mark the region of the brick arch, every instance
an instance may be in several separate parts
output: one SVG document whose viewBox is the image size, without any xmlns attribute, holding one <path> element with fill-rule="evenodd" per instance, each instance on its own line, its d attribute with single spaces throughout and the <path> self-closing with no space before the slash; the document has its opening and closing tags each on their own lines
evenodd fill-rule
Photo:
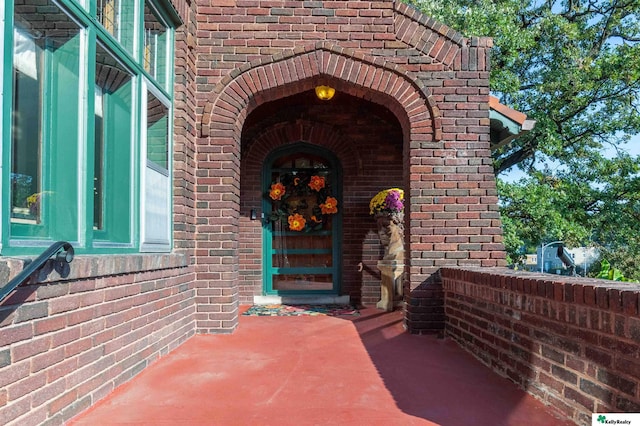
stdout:
<svg viewBox="0 0 640 426">
<path fill-rule="evenodd" d="M 421 81 L 414 78 L 399 65 L 325 42 L 320 42 L 313 46 L 296 49 L 289 55 L 279 55 L 250 62 L 234 70 L 222 79 L 212 92 L 213 98 L 205 106 L 202 118 L 201 133 L 203 137 L 214 136 L 217 129 L 233 129 L 236 135 L 240 134 L 245 119 L 252 110 L 263 103 L 311 89 L 320 82 L 328 81 L 339 91 L 383 105 L 392 111 L 401 124 L 406 137 L 428 134 L 430 140 L 440 140 L 442 134 L 440 112 L 427 86 Z"/>
<path fill-rule="evenodd" d="M 243 147 L 242 157 L 246 159 L 246 166 L 252 169 L 259 170 L 262 166 L 262 161 L 273 149 L 285 144 L 299 142 L 305 142 L 323 147 L 331 151 L 340 159 L 343 170 L 352 170 L 354 175 L 360 175 L 362 171 L 362 161 L 359 152 L 353 148 L 354 144 L 350 142 L 344 134 L 331 125 L 307 120 L 298 120 L 294 122 L 277 123 L 263 130 L 260 135 L 247 147 Z"/>
<path fill-rule="evenodd" d="M 198 301 L 196 319 L 198 332 L 232 331 L 237 325 L 241 281 L 246 279 L 239 267 L 241 256 L 246 256 L 239 236 L 242 222 L 246 219 L 247 211 L 241 211 L 240 201 L 241 139 L 243 126 L 248 115 L 257 107 L 267 102 L 313 89 L 319 83 L 329 83 L 339 91 L 384 106 L 395 115 L 402 128 L 407 165 L 409 160 L 409 141 L 429 142 L 440 141 L 442 134 L 440 113 L 427 85 L 415 79 L 398 64 L 323 42 L 310 47 L 295 49 L 289 54 L 256 60 L 230 72 L 212 91 L 210 101 L 204 105 L 200 131 L 202 136 L 196 145 L 196 203 L 197 207 L 194 244 L 196 280 L 195 288 Z"/>
</svg>

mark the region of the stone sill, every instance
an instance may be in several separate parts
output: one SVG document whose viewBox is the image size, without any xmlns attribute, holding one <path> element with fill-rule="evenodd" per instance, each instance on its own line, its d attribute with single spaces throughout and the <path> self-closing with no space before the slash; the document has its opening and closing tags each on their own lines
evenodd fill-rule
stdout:
<svg viewBox="0 0 640 426">
<path fill-rule="evenodd" d="M 63 278 L 56 271 L 52 271 L 42 283 L 61 281 L 88 279 L 108 276 L 138 273 L 166 269 L 182 268 L 189 266 L 189 256 L 184 253 L 145 253 L 137 254 L 84 255 L 76 255 L 70 265 L 70 272 L 68 276 Z M 26 261 L 36 257 L 0 257 L 0 287 L 7 283 L 24 269 Z"/>
</svg>

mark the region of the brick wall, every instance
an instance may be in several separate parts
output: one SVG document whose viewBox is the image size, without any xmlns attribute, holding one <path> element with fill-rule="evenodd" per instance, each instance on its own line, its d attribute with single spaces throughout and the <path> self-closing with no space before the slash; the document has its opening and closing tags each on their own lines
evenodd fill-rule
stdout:
<svg viewBox="0 0 640 426">
<path fill-rule="evenodd" d="M 141 371 L 152 362 L 177 347 L 195 332 L 194 273 L 187 263 L 187 257 L 179 255 L 130 255 L 126 256 L 80 256 L 71 263 L 71 275 L 63 280 L 57 275 L 42 284 L 21 286 L 0 305 L 0 424 L 27 426 L 31 425 L 60 424 L 87 408 Z"/>
<path fill-rule="evenodd" d="M 175 251 L 183 253 L 192 253 L 195 246 L 195 240 L 194 236 L 196 220 L 195 213 L 196 206 L 195 187 L 196 179 L 195 164 L 196 116 L 196 101 L 195 97 L 196 65 L 195 39 L 196 17 L 195 12 L 189 7 L 190 1 L 186 0 L 172 0 L 183 21 L 183 25 L 176 33 L 175 49 L 174 98 L 173 147 L 173 237 Z"/>
<path fill-rule="evenodd" d="M 436 334 L 443 335 L 446 322 L 444 292 L 442 286 L 442 278 L 439 270 L 417 287 L 412 289 L 406 283 L 404 286 L 404 324 L 406 329 L 412 334 Z"/>
<path fill-rule="evenodd" d="M 362 161 L 361 174 L 344 186 L 345 222 L 354 232 L 344 238 L 343 291 L 366 303 L 377 299 L 373 264 L 381 249 L 376 245 L 375 226 L 364 213 L 370 197 L 383 188 L 400 184 L 407 193 L 407 284 L 411 290 L 425 284 L 437 269 L 444 266 L 504 266 L 504 256 L 495 184 L 489 149 L 489 68 L 487 60 L 492 41 L 482 38 L 467 39 L 400 2 L 386 1 L 290 1 L 214 0 L 196 4 L 196 107 L 199 136 L 196 143 L 196 262 L 202 303 L 198 322 L 200 331 L 231 330 L 237 323 L 237 304 L 250 302 L 252 294 L 260 294 L 260 231 L 246 218 L 251 208 L 256 208 L 259 164 L 246 165 L 244 161 L 254 161 L 247 152 L 262 135 L 255 133 L 247 138 L 252 115 L 263 106 L 285 125 L 290 118 L 279 115 L 278 103 L 312 90 L 317 83 L 331 84 L 343 98 L 383 107 L 397 122 L 398 140 L 370 144 L 381 138 L 358 139 L 342 121 L 340 112 L 324 118 L 310 113 L 306 118 L 322 128 L 329 126 L 332 134 L 348 135 L 349 147 Z M 396 148 L 389 162 L 380 161 L 380 154 L 370 153 L 372 146 Z M 363 260 L 368 270 L 359 276 L 355 266 Z M 390 180 L 376 182 L 376 175 L 392 173 Z M 271 147 L 293 141 L 283 139 L 271 142 Z M 341 107 L 337 97 L 332 105 Z"/>
<path fill-rule="evenodd" d="M 344 292 L 365 303 L 374 303 L 378 297 L 376 261 L 381 255 L 374 224 L 367 212 L 369 199 L 379 190 L 391 186 L 404 186 L 407 196 L 408 289 L 417 289 L 429 283 L 433 272 L 443 266 L 496 266 L 504 262 L 489 146 L 487 38 L 466 39 L 398 1 L 339 1 L 172 0 L 185 25 L 176 32 L 173 189 L 174 253 L 170 255 L 78 256 L 72 264 L 70 277 L 22 287 L 0 306 L 0 424 L 59 424 L 80 412 L 196 332 L 231 332 L 238 324 L 238 301 L 247 301 L 261 289 L 259 274 L 260 235 L 246 214 L 256 202 L 261 155 L 282 144 L 303 141 L 328 147 L 340 158 L 344 173 Z M 309 92 L 319 82 L 331 83 L 348 103 L 331 113 L 309 110 L 305 121 L 282 119 L 249 138 L 246 120 L 278 101 Z M 356 272 L 359 261 L 364 262 L 364 273 Z"/>
<path fill-rule="evenodd" d="M 640 286 L 636 284 L 535 274 L 516 273 L 507 269 L 483 270 L 478 269 L 466 270 L 445 268 L 441 270 L 447 319 L 446 333 L 485 364 L 579 424 L 591 424 L 591 413 L 596 412 L 640 412 L 640 321 L 639 308 Z"/>
</svg>

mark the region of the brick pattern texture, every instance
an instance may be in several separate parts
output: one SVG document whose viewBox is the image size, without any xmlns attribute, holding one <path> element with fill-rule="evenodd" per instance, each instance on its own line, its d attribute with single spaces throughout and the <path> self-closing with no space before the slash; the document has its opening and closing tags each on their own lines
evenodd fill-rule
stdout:
<svg viewBox="0 0 640 426">
<path fill-rule="evenodd" d="M 368 214 L 368 200 L 384 187 L 401 186 L 406 190 L 406 295 L 408 319 L 419 330 L 444 328 L 442 282 L 434 272 L 443 267 L 493 267 L 505 264 L 489 144 L 489 66 L 487 60 L 491 41 L 483 38 L 467 39 L 398 1 L 172 0 L 184 23 L 176 32 L 173 182 L 174 256 L 186 256 L 186 263 L 161 266 L 153 256 L 145 268 L 119 268 L 132 262 L 105 255 L 93 264 L 74 259 L 72 277 L 22 287 L 0 305 L 0 425 L 59 425 L 85 409 L 195 333 L 231 332 L 238 326 L 238 306 L 261 292 L 261 226 L 247 217 L 252 208 L 260 209 L 262 160 L 274 149 L 298 141 L 331 149 L 342 165 L 343 181 L 342 292 L 360 303 L 374 304 L 379 297 L 379 276 L 375 265 L 382 253 L 374 222 Z M 332 104 L 308 103 L 296 111 L 294 102 L 303 98 L 319 83 L 330 84 L 339 91 Z M 607 390 L 616 382 L 623 392 L 611 394 L 622 404 L 637 404 L 637 400 L 624 393 L 628 377 L 611 371 Z M 630 369 L 638 366 L 626 357 Z M 581 393 L 580 384 L 570 388 Z"/>
<path fill-rule="evenodd" d="M 640 324 L 639 305 L 640 291 L 636 284 L 614 283 L 600 280 L 521 274 L 504 269 L 484 270 L 445 269 L 441 270 L 447 319 L 446 333 L 493 370 L 510 379 L 531 394 L 560 411 L 563 415 L 579 424 L 591 424 L 591 414 L 595 412 L 640 412 Z"/>
<path fill-rule="evenodd" d="M 86 409 L 140 372 L 153 361 L 174 349 L 195 333 L 195 309 L 194 274 L 187 266 L 143 271 L 137 273 L 96 276 L 92 278 L 54 281 L 45 284 L 21 286 L 0 304 L 0 424 L 21 426 L 40 425 L 59 425 Z M 119 261 L 106 256 L 96 262 L 103 269 L 111 267 L 117 269 Z M 81 260 L 73 260 L 71 267 L 78 267 Z"/>
<path fill-rule="evenodd" d="M 504 266 L 504 255 L 495 183 L 489 149 L 489 65 L 487 61 L 491 40 L 483 38 L 467 39 L 398 1 L 296 1 L 212 0 L 191 3 L 196 25 L 182 28 L 195 43 L 195 122 L 198 136 L 195 145 L 195 260 L 197 272 L 198 328 L 201 332 L 232 330 L 237 324 L 237 304 L 251 302 L 254 295 L 261 294 L 261 223 L 247 219 L 251 209 L 260 210 L 262 160 L 272 150 L 288 143 L 303 142 L 330 148 L 341 162 L 344 172 L 343 210 L 344 218 L 342 292 L 360 303 L 375 303 L 379 297 L 379 273 L 375 265 L 381 253 L 374 221 L 367 215 L 368 202 L 380 189 L 400 185 L 407 193 L 406 223 L 407 287 L 412 290 L 424 285 L 438 268 L 446 266 Z M 329 84 L 339 92 L 329 109 L 306 104 L 294 115 L 280 109 L 321 83 Z M 435 317 L 428 320 L 442 328 L 441 302 Z M 363 273 L 358 273 L 358 263 L 363 262 Z"/>
</svg>

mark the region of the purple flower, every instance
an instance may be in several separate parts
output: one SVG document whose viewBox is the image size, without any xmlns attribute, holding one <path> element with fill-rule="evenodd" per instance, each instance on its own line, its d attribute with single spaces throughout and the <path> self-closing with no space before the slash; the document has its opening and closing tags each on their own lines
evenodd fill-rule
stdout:
<svg viewBox="0 0 640 426">
<path fill-rule="evenodd" d="M 404 207 L 403 202 L 400 198 L 400 194 L 396 191 L 390 191 L 385 198 L 385 204 L 387 209 L 393 212 L 398 212 L 402 211 Z"/>
</svg>

